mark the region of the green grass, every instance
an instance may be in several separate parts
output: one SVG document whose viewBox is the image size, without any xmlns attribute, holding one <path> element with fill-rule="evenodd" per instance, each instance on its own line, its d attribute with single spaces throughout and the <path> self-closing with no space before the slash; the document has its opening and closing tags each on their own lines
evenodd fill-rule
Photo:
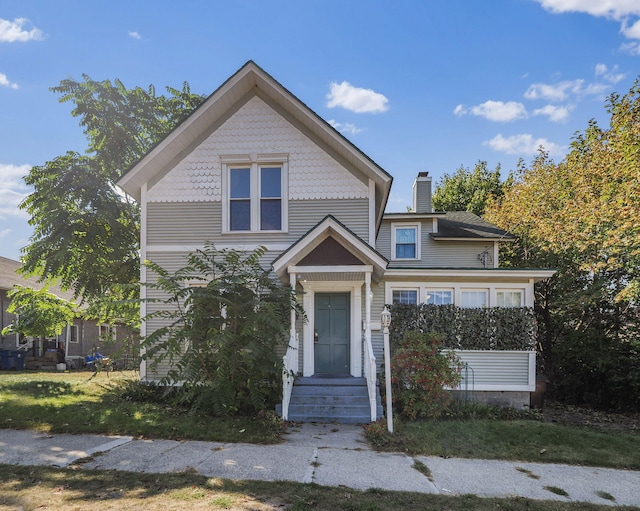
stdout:
<svg viewBox="0 0 640 511">
<path fill-rule="evenodd" d="M 530 420 L 508 420 L 476 419 L 472 420 L 445 420 L 419 421 L 396 423 L 395 433 L 391 435 L 385 432 L 372 439 L 375 446 L 381 450 L 405 452 L 414 455 L 493 459 L 560 463 L 640 470 L 640 435 L 601 432 L 575 427 Z"/>
<path fill-rule="evenodd" d="M 270 482 L 256 481 L 235 481 L 208 478 L 192 473 L 149 474 L 112 471 L 57 469 L 50 467 L 12 466 L 0 464 L 0 509 L 46 509 L 50 511 L 110 509 L 143 509 L 147 511 L 158 511 L 168 509 L 188 509 L 192 511 L 216 509 L 250 510 L 285 509 L 290 511 L 323 510 L 371 511 L 422 510 L 461 511 L 473 510 L 480 511 L 506 510 L 515 511 L 602 511 L 611 510 L 610 505 L 551 501 L 530 500 L 522 498 L 481 498 L 473 495 L 449 496 L 378 490 L 359 491 L 343 487 L 327 487 L 283 481 Z M 630 511 L 635 508 L 621 506 L 615 509 Z"/>
<path fill-rule="evenodd" d="M 233 418 L 215 417 L 202 414 L 193 414 L 171 402 L 159 400 L 144 402 L 123 398 L 122 389 L 125 384 L 139 379 L 136 372 L 99 373 L 94 377 L 92 372 L 66 372 L 62 373 L 21 371 L 17 372 L 0 372 L 0 428 L 29 429 L 52 433 L 67 433 L 114 434 L 148 438 L 184 439 L 227 442 L 275 443 L 280 441 L 281 427 L 276 423 L 244 417 Z"/>
</svg>

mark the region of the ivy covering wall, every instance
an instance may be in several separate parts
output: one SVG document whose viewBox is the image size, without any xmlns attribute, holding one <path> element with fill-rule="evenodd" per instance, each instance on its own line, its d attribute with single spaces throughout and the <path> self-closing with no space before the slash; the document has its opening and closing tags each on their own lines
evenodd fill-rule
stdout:
<svg viewBox="0 0 640 511">
<path fill-rule="evenodd" d="M 464 308 L 453 305 L 420 304 L 416 305 L 400 304 L 387 305 L 392 315 L 392 321 L 390 327 L 390 338 L 392 346 L 397 344 L 407 330 L 438 333 L 444 336 L 443 347 L 451 349 L 474 350 L 534 350 L 536 335 L 536 322 L 533 308 Z"/>
</svg>

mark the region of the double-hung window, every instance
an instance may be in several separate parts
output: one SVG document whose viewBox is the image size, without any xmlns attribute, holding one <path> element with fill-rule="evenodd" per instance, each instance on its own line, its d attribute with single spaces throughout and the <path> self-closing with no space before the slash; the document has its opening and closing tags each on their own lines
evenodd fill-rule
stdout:
<svg viewBox="0 0 640 511">
<path fill-rule="evenodd" d="M 259 160 L 248 163 L 228 163 L 223 165 L 225 196 L 225 207 L 223 211 L 223 231 L 227 232 L 244 231 L 252 232 L 275 231 L 279 232 L 287 230 L 286 219 L 287 204 L 286 199 L 286 187 L 287 179 L 285 162 L 263 162 Z"/>
<path fill-rule="evenodd" d="M 488 291 L 484 289 L 479 290 L 461 290 L 461 307 L 472 308 L 480 308 L 488 306 Z"/>
<path fill-rule="evenodd" d="M 416 305 L 418 302 L 418 289 L 394 289 L 392 292 L 392 300 L 394 304 L 405 304 Z"/>
<path fill-rule="evenodd" d="M 449 305 L 453 303 L 453 294 L 452 290 L 442 290 L 426 289 L 426 298 L 425 303 L 429 304 L 440 305 Z"/>
<path fill-rule="evenodd" d="M 522 290 L 498 290 L 496 293 L 496 305 L 499 307 L 523 307 L 523 294 Z"/>
<path fill-rule="evenodd" d="M 399 224 L 392 224 L 392 259 L 397 260 L 413 260 L 420 259 L 420 224 Z"/>
</svg>

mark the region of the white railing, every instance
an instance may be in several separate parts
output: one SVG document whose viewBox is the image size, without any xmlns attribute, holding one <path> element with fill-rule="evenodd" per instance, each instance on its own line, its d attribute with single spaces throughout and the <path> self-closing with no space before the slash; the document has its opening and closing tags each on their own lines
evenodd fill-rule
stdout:
<svg viewBox="0 0 640 511">
<path fill-rule="evenodd" d="M 371 417 L 371 421 L 375 422 L 377 419 L 376 384 L 377 373 L 376 370 L 376 360 L 374 355 L 370 337 L 364 336 L 365 353 L 364 354 L 364 371 L 368 389 Z"/>
<path fill-rule="evenodd" d="M 290 338 L 290 340 L 287 351 L 283 359 L 283 387 L 282 410 L 282 416 L 283 420 L 288 420 L 288 415 L 289 405 L 295 377 L 298 373 L 299 367 L 299 357 L 298 346 L 299 342 L 297 332 L 296 335 Z"/>
</svg>

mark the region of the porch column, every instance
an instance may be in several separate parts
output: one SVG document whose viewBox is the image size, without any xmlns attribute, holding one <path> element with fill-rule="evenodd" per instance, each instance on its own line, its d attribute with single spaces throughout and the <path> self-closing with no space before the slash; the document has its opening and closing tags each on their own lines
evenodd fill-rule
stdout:
<svg viewBox="0 0 640 511">
<path fill-rule="evenodd" d="M 368 344 L 371 342 L 371 305 L 372 299 L 371 294 L 371 273 L 366 271 L 365 276 L 365 338 Z"/>
</svg>

